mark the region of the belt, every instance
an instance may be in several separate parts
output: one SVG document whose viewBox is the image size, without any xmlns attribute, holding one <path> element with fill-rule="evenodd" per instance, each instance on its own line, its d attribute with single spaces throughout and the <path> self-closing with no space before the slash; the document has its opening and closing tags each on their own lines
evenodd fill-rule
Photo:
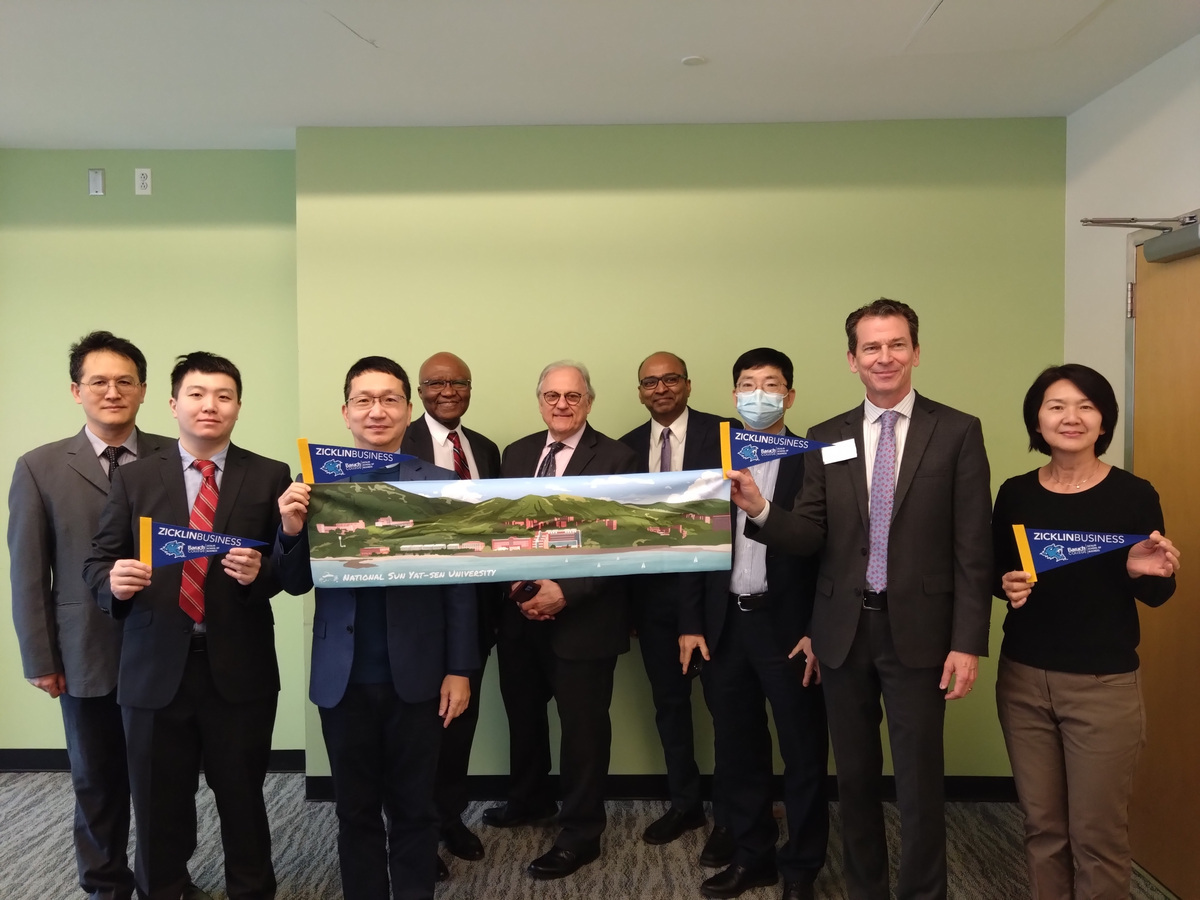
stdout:
<svg viewBox="0 0 1200 900">
<path fill-rule="evenodd" d="M 887 611 L 888 606 L 887 599 L 887 591 L 877 592 L 866 589 L 862 590 L 862 605 L 863 609 L 873 611 Z"/>
<path fill-rule="evenodd" d="M 194 653 L 207 652 L 207 637 L 205 632 L 192 632 L 190 640 L 190 652 Z"/>
<path fill-rule="evenodd" d="M 768 597 L 766 593 L 746 594 L 736 594 L 731 592 L 729 596 L 739 610 L 744 612 L 755 611 L 765 609 L 768 605 Z"/>
</svg>

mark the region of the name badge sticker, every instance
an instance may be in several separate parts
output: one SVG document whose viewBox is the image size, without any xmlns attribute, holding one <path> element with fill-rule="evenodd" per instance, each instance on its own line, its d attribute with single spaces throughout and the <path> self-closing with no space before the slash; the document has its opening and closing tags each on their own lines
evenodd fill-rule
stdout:
<svg viewBox="0 0 1200 900">
<path fill-rule="evenodd" d="M 851 438 L 833 444 L 821 449 L 822 459 L 825 465 L 846 460 L 857 458 L 857 451 L 855 440 Z"/>
</svg>

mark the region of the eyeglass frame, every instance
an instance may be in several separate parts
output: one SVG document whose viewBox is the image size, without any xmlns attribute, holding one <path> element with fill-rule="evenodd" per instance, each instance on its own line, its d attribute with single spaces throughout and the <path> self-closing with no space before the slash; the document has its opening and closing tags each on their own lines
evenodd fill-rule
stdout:
<svg viewBox="0 0 1200 900">
<path fill-rule="evenodd" d="M 119 378 L 113 379 L 103 379 L 97 378 L 86 382 L 75 382 L 76 386 L 81 389 L 86 388 L 95 396 L 101 397 L 107 394 L 110 386 L 115 386 L 119 394 L 127 397 L 146 385 L 144 382 Z"/>
<path fill-rule="evenodd" d="M 404 395 L 390 393 L 378 396 L 366 394 L 349 397 L 346 401 L 347 408 L 355 411 L 368 412 L 378 403 L 385 411 L 398 410 L 408 406 L 410 402 Z M 393 400 L 398 402 L 392 404 L 387 403 Z M 362 401 L 370 401 L 368 403 Z"/>
<path fill-rule="evenodd" d="M 647 376 L 638 380 L 638 384 L 640 389 L 649 391 L 656 390 L 660 381 L 669 388 L 688 380 L 686 375 L 679 373 L 666 373 L 660 376 Z M 671 382 L 666 379 L 673 379 Z"/>
<path fill-rule="evenodd" d="M 539 398 L 549 406 L 553 407 L 557 405 L 560 399 L 565 399 L 569 407 L 577 407 L 582 401 L 587 394 L 574 391 L 570 392 L 546 391 L 539 394 Z M 570 398 L 574 396 L 574 401 Z"/>
<path fill-rule="evenodd" d="M 447 386 L 452 386 L 455 393 L 463 393 L 471 390 L 473 382 L 469 379 L 429 379 L 424 381 L 419 382 L 419 387 L 423 387 L 434 388 L 436 393 L 440 393 L 444 391 Z"/>
</svg>

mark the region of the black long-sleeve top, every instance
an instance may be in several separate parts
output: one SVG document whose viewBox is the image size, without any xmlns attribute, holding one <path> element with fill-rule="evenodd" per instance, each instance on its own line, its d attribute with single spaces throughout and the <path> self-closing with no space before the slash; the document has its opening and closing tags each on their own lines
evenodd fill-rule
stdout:
<svg viewBox="0 0 1200 900">
<path fill-rule="evenodd" d="M 1125 572 L 1129 548 L 1123 548 L 1039 574 L 1027 602 L 1020 608 L 1007 610 L 1001 654 L 1017 662 L 1046 670 L 1099 675 L 1129 672 L 1138 668 L 1139 622 L 1135 599 L 1153 607 L 1163 604 L 1175 591 L 1175 577 L 1144 576 L 1134 579 Z M 1028 528 L 1134 534 L 1165 530 L 1158 495 L 1150 483 L 1114 466 L 1105 478 L 1089 489 L 1073 494 L 1058 494 L 1040 486 L 1037 469 L 1005 481 L 997 495 L 992 521 L 995 565 L 994 594 L 1005 600 L 999 581 L 1003 573 L 1022 569 L 1011 525 L 1020 523 Z"/>
</svg>

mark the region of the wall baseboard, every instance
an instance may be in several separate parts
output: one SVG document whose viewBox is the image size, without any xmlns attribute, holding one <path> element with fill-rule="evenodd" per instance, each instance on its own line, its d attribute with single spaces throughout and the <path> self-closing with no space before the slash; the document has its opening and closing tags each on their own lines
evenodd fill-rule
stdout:
<svg viewBox="0 0 1200 900">
<path fill-rule="evenodd" d="M 1010 776 L 947 776 L 945 780 L 946 800 L 958 802 L 1015 802 L 1017 798 L 1013 781 Z M 609 799 L 665 800 L 669 797 L 665 775 L 608 775 L 604 795 Z M 477 775 L 468 777 L 467 795 L 471 800 L 504 800 L 507 787 L 507 775 Z M 306 799 L 313 801 L 330 801 L 334 799 L 332 778 L 328 776 L 307 776 L 306 781 Z M 886 799 L 895 800 L 894 776 L 884 776 L 883 791 Z M 701 776 L 701 792 L 705 800 L 711 798 L 711 776 Z M 837 800 L 836 778 L 829 775 L 827 787 L 830 800 Z M 783 799 L 782 777 L 776 776 L 774 787 L 775 798 Z M 556 797 L 558 792 L 556 776 L 552 776 L 551 781 Z"/>
<path fill-rule="evenodd" d="M 0 772 L 36 772 L 69 771 L 69 761 L 66 749 L 0 749 Z M 269 771 L 301 773 L 305 771 L 305 750 L 273 750 L 270 755 Z"/>
</svg>

